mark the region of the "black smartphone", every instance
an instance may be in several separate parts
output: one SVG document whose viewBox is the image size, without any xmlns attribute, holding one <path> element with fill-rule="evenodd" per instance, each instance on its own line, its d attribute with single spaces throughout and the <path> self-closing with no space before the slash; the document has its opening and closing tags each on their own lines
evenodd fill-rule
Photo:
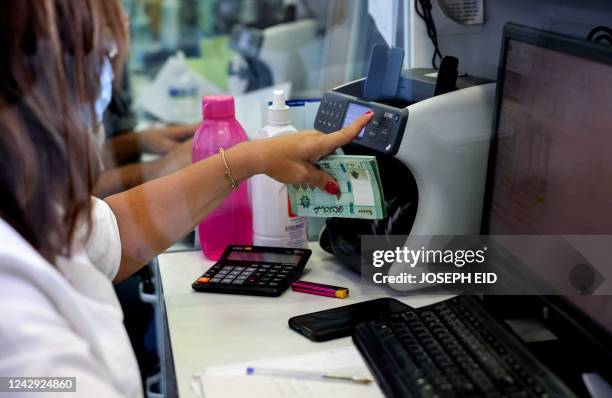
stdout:
<svg viewBox="0 0 612 398">
<path fill-rule="evenodd" d="M 311 340 L 318 342 L 326 341 L 351 335 L 354 329 L 358 324 L 369 320 L 373 320 L 381 316 L 386 316 L 395 313 L 407 311 L 413 308 L 393 298 L 381 298 L 368 301 L 298 316 L 290 318 L 288 323 L 291 328 Z"/>
</svg>

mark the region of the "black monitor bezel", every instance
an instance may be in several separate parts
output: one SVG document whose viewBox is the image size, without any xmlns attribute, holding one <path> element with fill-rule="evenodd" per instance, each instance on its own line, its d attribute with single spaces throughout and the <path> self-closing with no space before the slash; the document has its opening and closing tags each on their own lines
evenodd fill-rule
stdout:
<svg viewBox="0 0 612 398">
<path fill-rule="evenodd" d="M 496 153 L 497 136 L 499 125 L 499 115 L 503 93 L 507 46 L 510 40 L 514 40 L 588 59 L 594 61 L 612 65 L 612 48 L 573 37 L 508 22 L 504 28 L 498 71 L 498 77 L 489 154 L 481 226 L 481 235 L 488 235 L 492 201 Z M 604 360 L 612 361 L 612 333 L 562 296 L 535 296 L 535 304 L 541 305 L 542 320 L 554 331 L 558 334 L 568 338 L 584 338 L 588 340 L 589 344 L 601 353 Z M 606 369 L 607 376 L 612 377 L 612 371 Z"/>
</svg>

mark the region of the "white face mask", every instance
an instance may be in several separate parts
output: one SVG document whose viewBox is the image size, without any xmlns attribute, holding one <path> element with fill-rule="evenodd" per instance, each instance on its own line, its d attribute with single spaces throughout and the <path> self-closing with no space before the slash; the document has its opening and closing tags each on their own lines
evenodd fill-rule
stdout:
<svg viewBox="0 0 612 398">
<path fill-rule="evenodd" d="M 104 57 L 101 66 L 99 87 L 100 91 L 94 105 L 95 119 L 94 124 L 90 125 L 92 122 L 90 108 L 82 104 L 80 108 L 80 113 L 84 124 L 89 125 L 89 132 L 94 135 L 97 144 L 100 149 L 103 145 L 105 140 L 105 135 L 103 123 L 104 114 L 111 101 L 113 88 L 112 85 L 114 78 L 114 74 L 112 66 L 108 57 Z"/>
<path fill-rule="evenodd" d="M 100 93 L 95 103 L 96 121 L 100 125 L 103 120 L 103 116 L 112 99 L 112 85 L 114 78 L 114 72 L 110 61 L 108 57 L 104 57 L 101 70 L 100 81 Z"/>
</svg>

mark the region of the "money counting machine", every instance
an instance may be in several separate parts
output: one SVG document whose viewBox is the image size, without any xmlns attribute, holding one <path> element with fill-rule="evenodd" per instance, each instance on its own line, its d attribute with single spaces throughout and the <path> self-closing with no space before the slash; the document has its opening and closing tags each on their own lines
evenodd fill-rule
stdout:
<svg viewBox="0 0 612 398">
<path fill-rule="evenodd" d="M 492 126 L 495 86 L 492 81 L 468 76 L 457 77 L 457 60 L 449 58 L 443 61 L 439 71 L 423 68 L 402 70 L 403 50 L 378 47 L 373 50 L 367 77 L 338 87 L 323 96 L 315 121 L 315 128 L 326 133 L 340 129 L 371 108 L 374 112 L 373 119 L 352 144 L 344 148 L 345 153 L 377 155 L 387 210 L 387 218 L 375 221 L 333 218 L 326 220 L 326 227 L 321 236 L 321 246 L 337 256 L 342 262 L 356 271 L 360 272 L 360 235 L 466 235 L 479 233 L 485 182 L 489 143 Z"/>
</svg>

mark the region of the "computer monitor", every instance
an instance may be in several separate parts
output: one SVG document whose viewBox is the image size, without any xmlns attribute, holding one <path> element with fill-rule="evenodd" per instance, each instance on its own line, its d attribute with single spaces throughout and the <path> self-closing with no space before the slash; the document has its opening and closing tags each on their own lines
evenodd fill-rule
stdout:
<svg viewBox="0 0 612 398">
<path fill-rule="evenodd" d="M 512 24 L 505 26 L 499 70 L 496 114 L 489 164 L 482 230 L 484 235 L 541 235 L 612 234 L 612 49 L 577 39 Z M 612 358 L 610 343 L 612 339 L 612 296 L 574 296 L 540 297 L 562 319 L 579 328 L 599 345 L 608 358 Z"/>
</svg>

